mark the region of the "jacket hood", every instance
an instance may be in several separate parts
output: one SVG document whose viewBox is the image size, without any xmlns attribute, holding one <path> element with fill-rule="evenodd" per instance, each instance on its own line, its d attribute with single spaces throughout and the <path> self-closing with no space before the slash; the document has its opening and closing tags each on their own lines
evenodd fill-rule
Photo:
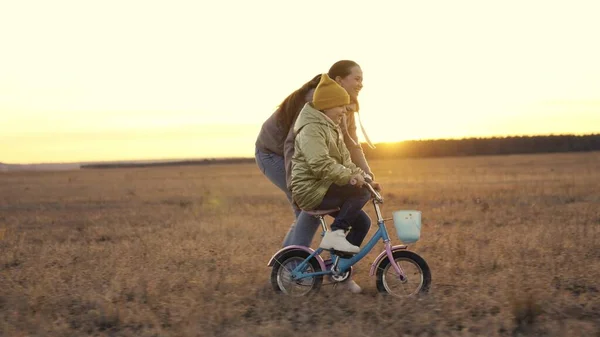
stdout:
<svg viewBox="0 0 600 337">
<path fill-rule="evenodd" d="M 336 129 L 338 126 L 322 112 L 314 108 L 311 103 L 306 103 L 300 113 L 294 126 L 294 133 L 298 133 L 302 128 L 308 124 L 315 123 L 324 125 L 334 129 Z"/>
</svg>

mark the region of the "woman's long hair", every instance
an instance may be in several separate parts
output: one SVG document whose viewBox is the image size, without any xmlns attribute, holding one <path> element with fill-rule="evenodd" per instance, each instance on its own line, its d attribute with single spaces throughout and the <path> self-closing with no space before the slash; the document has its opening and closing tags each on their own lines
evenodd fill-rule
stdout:
<svg viewBox="0 0 600 337">
<path fill-rule="evenodd" d="M 306 96 L 309 91 L 315 89 L 320 81 L 321 77 L 321 73 L 309 81 L 305 83 L 302 87 L 296 90 L 283 100 L 278 109 L 276 118 L 280 127 L 287 132 L 292 127 L 291 125 L 294 119 L 306 103 Z"/>
<path fill-rule="evenodd" d="M 292 126 L 292 122 L 302 109 L 306 102 L 306 96 L 309 91 L 315 89 L 320 81 L 321 77 L 321 73 L 306 83 L 283 100 L 278 109 L 276 118 L 280 127 L 287 132 Z M 356 62 L 349 60 L 340 60 L 331 66 L 328 72 L 329 77 L 334 80 L 338 76 L 343 78 L 350 75 L 352 67 L 359 66 Z"/>
<path fill-rule="evenodd" d="M 343 78 L 351 74 L 352 67 L 359 66 L 356 62 L 349 60 L 340 60 L 332 65 L 329 70 L 328 74 L 331 79 L 335 80 L 337 76 L 339 76 Z"/>
</svg>

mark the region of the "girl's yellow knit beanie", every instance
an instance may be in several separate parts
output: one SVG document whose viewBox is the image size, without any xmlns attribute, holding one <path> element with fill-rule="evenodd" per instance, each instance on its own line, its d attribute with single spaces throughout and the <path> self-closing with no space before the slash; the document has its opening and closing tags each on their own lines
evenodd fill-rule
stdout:
<svg viewBox="0 0 600 337">
<path fill-rule="evenodd" d="M 314 108 L 321 111 L 332 108 L 350 104 L 350 97 L 344 88 L 334 81 L 325 73 L 321 77 L 320 81 L 315 90 L 313 96 L 313 103 Z"/>
</svg>

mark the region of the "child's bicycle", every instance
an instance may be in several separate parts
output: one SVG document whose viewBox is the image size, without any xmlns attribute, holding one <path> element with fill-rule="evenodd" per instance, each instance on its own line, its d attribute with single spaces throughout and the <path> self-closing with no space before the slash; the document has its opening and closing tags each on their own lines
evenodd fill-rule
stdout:
<svg viewBox="0 0 600 337">
<path fill-rule="evenodd" d="M 425 260 L 417 254 L 408 250 L 406 245 L 391 245 L 385 221 L 391 219 L 383 219 L 379 205 L 383 203 L 383 197 L 368 183 L 363 184 L 370 190 L 379 228 L 367 243 L 354 255 L 330 250 L 331 260 L 323 260 L 320 254 L 324 249 L 320 248 L 316 250 L 303 246 L 291 246 L 285 247 L 273 255 L 268 264 L 272 268 L 271 283 L 275 291 L 292 296 L 303 296 L 318 292 L 323 282 L 323 276 L 328 276 L 333 284 L 344 281 L 351 275 L 353 266 L 371 251 L 380 239 L 384 242 L 385 250 L 379 254 L 372 264 L 370 270 L 370 276 L 376 275 L 376 285 L 379 292 L 399 297 L 406 297 L 428 292 L 431 282 L 431 272 Z M 414 243 L 419 239 L 421 222 L 419 211 L 399 211 L 394 213 L 393 219 L 399 239 L 406 243 Z M 310 211 L 308 213 L 319 218 L 323 231 L 322 236 L 328 230 L 323 215 L 334 213 L 340 209 Z"/>
</svg>

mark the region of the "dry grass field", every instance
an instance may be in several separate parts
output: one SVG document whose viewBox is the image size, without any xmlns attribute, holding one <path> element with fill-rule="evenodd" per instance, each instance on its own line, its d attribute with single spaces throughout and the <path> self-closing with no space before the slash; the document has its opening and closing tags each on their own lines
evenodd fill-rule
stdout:
<svg viewBox="0 0 600 337">
<path fill-rule="evenodd" d="M 0 174 L 0 336 L 469 336 L 600 336 L 600 153 L 417 159 L 371 162 L 373 169 L 384 188 L 386 216 L 399 209 L 417 209 L 423 212 L 422 240 L 410 248 L 425 258 L 432 270 L 433 282 L 429 295 L 402 300 L 379 295 L 368 270 L 381 245 L 355 268 L 355 278 L 365 291 L 355 296 L 338 287 L 325 286 L 314 298 L 291 299 L 274 293 L 269 285 L 270 268 L 265 265 L 279 247 L 293 217 L 284 195 L 265 178 L 254 164 L 95 170 L 56 172 L 16 172 Z M 373 208 L 366 207 L 373 220 Z"/>
</svg>

